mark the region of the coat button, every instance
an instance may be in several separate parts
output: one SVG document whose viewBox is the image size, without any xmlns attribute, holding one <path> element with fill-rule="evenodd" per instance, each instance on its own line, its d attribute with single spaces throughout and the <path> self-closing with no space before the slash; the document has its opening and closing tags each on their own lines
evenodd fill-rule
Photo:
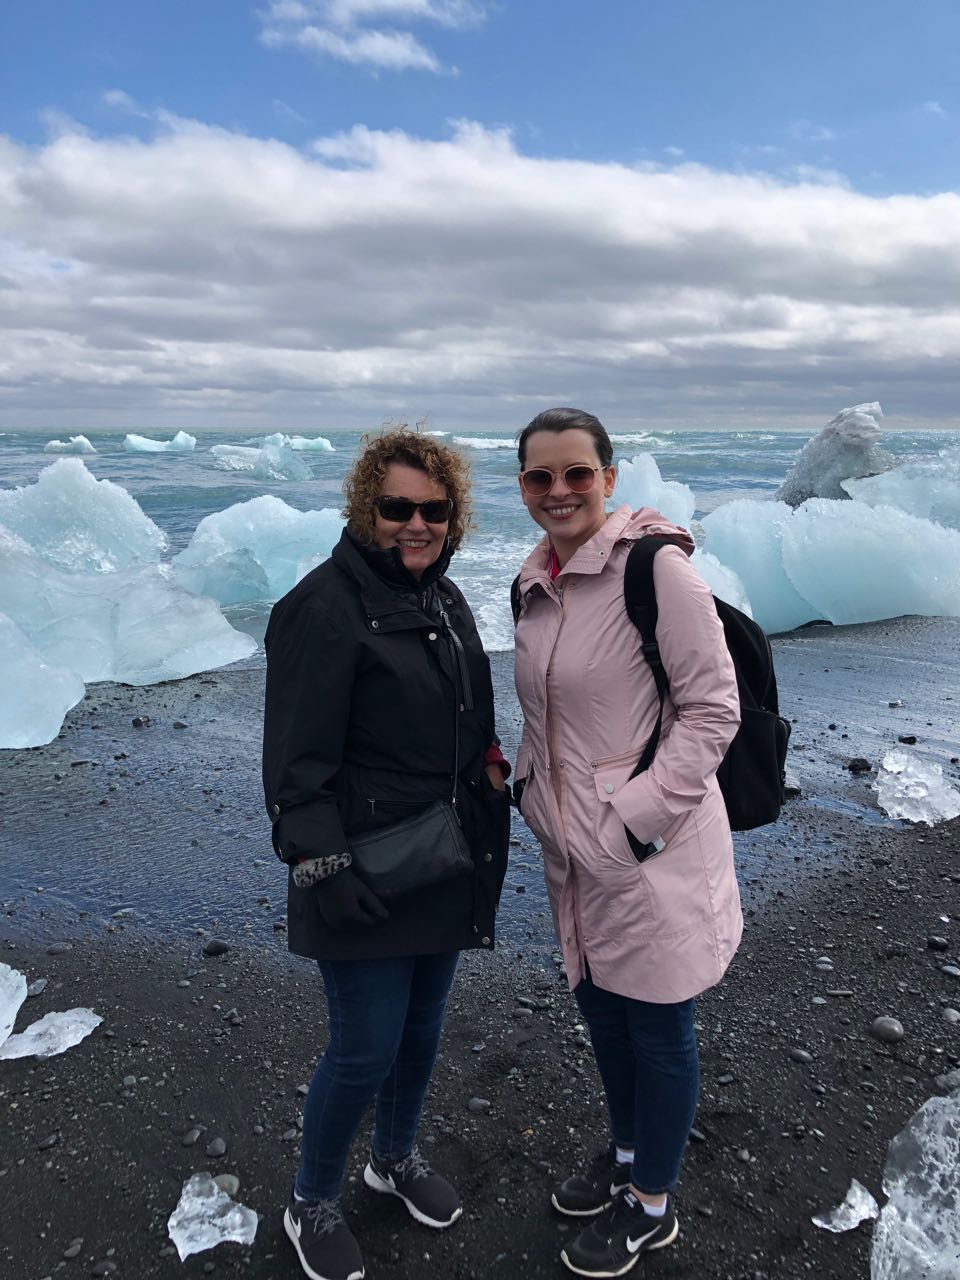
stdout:
<svg viewBox="0 0 960 1280">
<path fill-rule="evenodd" d="M 604 785 L 604 791 L 608 794 L 614 793 L 615 789 L 614 784 L 608 783 Z"/>
<path fill-rule="evenodd" d="M 273 812 L 275 815 L 279 815 L 281 811 L 279 805 L 275 804 L 273 807 Z"/>
<path fill-rule="evenodd" d="M 485 863 L 490 863 L 492 860 L 492 854 L 486 853 L 483 859 Z"/>
<path fill-rule="evenodd" d="M 428 640 L 435 641 L 437 638 L 437 632 L 430 632 L 428 636 Z"/>
<path fill-rule="evenodd" d="M 490 946 L 490 938 L 487 936 L 482 936 L 481 942 L 483 946 Z"/>
<path fill-rule="evenodd" d="M 376 629 L 380 626 L 379 621 L 375 619 L 371 621 L 371 628 Z"/>
</svg>

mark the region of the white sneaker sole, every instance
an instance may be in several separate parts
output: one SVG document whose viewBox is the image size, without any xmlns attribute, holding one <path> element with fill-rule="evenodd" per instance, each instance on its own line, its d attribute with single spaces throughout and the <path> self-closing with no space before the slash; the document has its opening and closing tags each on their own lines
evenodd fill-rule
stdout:
<svg viewBox="0 0 960 1280">
<path fill-rule="evenodd" d="M 554 1209 L 565 1216 L 582 1218 L 595 1217 L 609 1207 L 613 1201 L 630 1183 L 626 1183 L 617 1187 L 603 1204 L 593 1208 L 576 1210 L 562 1206 L 558 1201 L 555 1193 L 551 1193 L 551 1203 Z"/>
<path fill-rule="evenodd" d="M 324 1276 L 310 1267 L 302 1251 L 299 1238 L 292 1221 L 288 1207 L 284 1214 L 283 1222 L 285 1231 L 295 1249 L 302 1268 L 306 1275 L 312 1280 L 364 1280 L 365 1272 L 364 1268 L 350 1272 L 347 1277 L 336 1277 Z"/>
<path fill-rule="evenodd" d="M 365 1184 L 375 1192 L 392 1195 L 402 1200 L 411 1216 L 420 1223 L 437 1230 L 441 1230 L 451 1226 L 461 1215 L 463 1206 L 459 1206 L 450 1218 L 442 1221 L 430 1218 L 373 1169 L 369 1162 L 365 1167 L 363 1176 Z"/>
<path fill-rule="evenodd" d="M 596 1280 L 613 1280 L 628 1273 L 636 1264 L 643 1254 L 668 1246 L 675 1241 L 679 1232 L 679 1222 L 675 1220 L 673 1229 L 669 1236 L 645 1248 L 638 1249 L 637 1253 L 630 1257 L 624 1265 L 618 1269 L 596 1270 L 585 1270 L 573 1264 L 569 1259 L 565 1250 L 561 1250 L 560 1259 L 568 1269 L 576 1274 Z"/>
</svg>

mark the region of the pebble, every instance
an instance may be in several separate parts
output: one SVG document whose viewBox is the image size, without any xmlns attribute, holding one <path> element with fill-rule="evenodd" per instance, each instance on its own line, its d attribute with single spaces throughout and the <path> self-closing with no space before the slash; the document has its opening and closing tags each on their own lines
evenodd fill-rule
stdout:
<svg viewBox="0 0 960 1280">
<path fill-rule="evenodd" d="M 172 726 L 176 729 L 185 729 L 188 727 L 187 723 L 180 720 L 175 720 Z"/>
<path fill-rule="evenodd" d="M 751 1156 L 749 1150 L 746 1148 L 740 1148 L 737 1152 L 737 1159 L 743 1163 L 749 1164 L 751 1160 Z"/>
<path fill-rule="evenodd" d="M 232 1198 L 236 1196 L 239 1190 L 240 1184 L 240 1180 L 238 1176 L 230 1173 L 225 1173 L 216 1176 L 214 1179 L 215 1184 L 223 1191 Z"/>
<path fill-rule="evenodd" d="M 928 949 L 937 952 L 946 952 L 949 948 L 949 943 L 947 939 L 940 936 L 932 935 L 927 938 L 926 943 Z"/>
<path fill-rule="evenodd" d="M 701 1131 L 695 1127 L 691 1127 L 689 1134 L 689 1141 L 700 1143 L 705 1143 L 707 1139 L 706 1135 Z"/>
<path fill-rule="evenodd" d="M 909 745 L 917 744 L 917 737 L 913 734 L 904 734 L 898 736 L 898 742 Z"/>
<path fill-rule="evenodd" d="M 875 1019 L 871 1026 L 871 1032 L 875 1038 L 883 1042 L 894 1043 L 901 1041 L 905 1035 L 904 1026 L 896 1019 L 889 1016 L 880 1016 Z"/>
<path fill-rule="evenodd" d="M 285 1131 L 281 1136 L 281 1141 L 294 1141 L 298 1136 L 298 1129 L 295 1127 Z"/>
<path fill-rule="evenodd" d="M 40 995 L 44 991 L 49 979 L 41 978 L 36 980 L 27 987 L 27 998 L 34 998 Z"/>
<path fill-rule="evenodd" d="M 139 729 L 147 727 L 151 724 L 151 718 L 148 716 L 134 716 L 131 722 L 133 727 Z"/>
<path fill-rule="evenodd" d="M 862 757 L 854 757 L 847 762 L 846 767 L 851 773 L 858 774 L 872 771 L 872 766 L 870 762 Z"/>
<path fill-rule="evenodd" d="M 471 1046 L 472 1053 L 478 1053 L 482 1052 L 485 1048 L 485 1044 L 482 1042 L 478 1042 Z"/>
<path fill-rule="evenodd" d="M 116 1273 L 118 1265 L 109 1259 L 105 1259 L 96 1263 L 91 1269 L 90 1276 L 101 1277 Z"/>
<path fill-rule="evenodd" d="M 178 988 L 186 988 L 190 987 L 191 983 L 185 979 L 181 979 L 176 984 Z"/>
<path fill-rule="evenodd" d="M 230 945 L 221 939 L 211 938 L 202 947 L 203 956 L 214 957 L 222 955 L 230 951 Z"/>
<path fill-rule="evenodd" d="M 960 1011 L 950 1007 L 945 1007 L 942 1012 L 942 1019 L 950 1025 L 955 1025 L 960 1024 Z"/>
<path fill-rule="evenodd" d="M 37 1143 L 37 1150 L 47 1150 L 57 1145 L 59 1141 L 59 1134 L 54 1134 L 49 1135 Z"/>
<path fill-rule="evenodd" d="M 852 989 L 845 988 L 841 989 L 829 989 L 826 991 L 826 995 L 832 997 L 851 997 L 855 994 Z"/>
<path fill-rule="evenodd" d="M 302 1096 L 306 1096 L 309 1092 L 309 1085 L 305 1084 L 299 1084 L 297 1087 L 297 1093 Z"/>
<path fill-rule="evenodd" d="M 717 1083 L 725 1086 L 734 1083 L 736 1080 L 736 1076 L 729 1073 L 727 1073 L 718 1077 Z"/>
<path fill-rule="evenodd" d="M 199 1138 L 201 1132 L 199 1128 L 191 1128 L 182 1136 L 181 1143 L 184 1146 L 191 1146 L 195 1144 Z"/>
<path fill-rule="evenodd" d="M 799 1063 L 808 1064 L 813 1062 L 813 1055 L 807 1050 L 798 1047 L 794 1047 L 789 1050 L 789 1055 L 791 1059 Z"/>
<path fill-rule="evenodd" d="M 46 948 L 46 954 L 52 956 L 58 956 L 68 953 L 72 948 L 70 944 L 62 942 L 52 944 Z"/>
<path fill-rule="evenodd" d="M 941 971 L 948 976 L 956 977 L 960 977 L 960 967 L 953 964 L 945 964 L 941 966 Z"/>
<path fill-rule="evenodd" d="M 490 1110 L 492 1104 L 489 1100 L 479 1097 L 472 1097 L 467 1104 L 468 1110 L 476 1114 L 484 1113 Z"/>
<path fill-rule="evenodd" d="M 124 1088 L 129 1088 L 134 1087 L 137 1083 L 137 1077 L 134 1075 L 128 1075 L 123 1078 L 122 1084 Z"/>
<path fill-rule="evenodd" d="M 68 1261 L 78 1256 L 81 1251 L 83 1243 L 83 1238 L 77 1238 L 71 1242 L 63 1252 L 62 1257 Z"/>
<path fill-rule="evenodd" d="M 206 1154 L 210 1157 L 222 1157 L 226 1151 L 226 1142 L 220 1137 L 216 1137 L 206 1146 Z"/>
</svg>

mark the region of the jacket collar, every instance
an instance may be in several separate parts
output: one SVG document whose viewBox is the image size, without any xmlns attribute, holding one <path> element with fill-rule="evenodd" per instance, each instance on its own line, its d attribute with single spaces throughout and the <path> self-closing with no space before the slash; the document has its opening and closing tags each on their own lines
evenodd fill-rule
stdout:
<svg viewBox="0 0 960 1280">
<path fill-rule="evenodd" d="M 420 605 L 421 597 L 442 578 L 452 557 L 448 541 L 440 556 L 424 573 L 419 581 L 405 568 L 398 548 L 383 549 L 363 542 L 347 525 L 330 556 L 338 567 L 357 584 L 365 610 L 369 617 L 415 609 L 420 624 L 425 620 Z"/>
<path fill-rule="evenodd" d="M 609 514 L 600 529 L 585 543 L 574 554 L 558 575 L 558 582 L 567 573 L 592 574 L 601 572 L 609 559 L 611 551 L 631 521 L 634 514 L 628 505 L 622 505 Z M 545 584 L 550 582 L 550 561 L 551 545 L 548 537 L 544 536 L 525 561 L 520 570 L 520 589 L 523 594 L 536 583 Z"/>
</svg>

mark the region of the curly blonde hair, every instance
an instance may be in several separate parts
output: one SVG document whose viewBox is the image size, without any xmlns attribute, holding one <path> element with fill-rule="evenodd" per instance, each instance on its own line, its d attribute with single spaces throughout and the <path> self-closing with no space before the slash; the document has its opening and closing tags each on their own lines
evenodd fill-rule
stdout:
<svg viewBox="0 0 960 1280">
<path fill-rule="evenodd" d="M 451 550 L 457 551 L 473 522 L 468 463 L 457 451 L 420 432 L 401 426 L 376 436 L 366 435 L 361 439 L 363 447 L 344 482 L 346 502 L 342 513 L 352 530 L 365 543 L 375 542 L 375 515 L 374 500 L 380 495 L 388 464 L 395 462 L 424 471 L 435 484 L 444 488 L 454 505 L 447 532 Z"/>
</svg>

